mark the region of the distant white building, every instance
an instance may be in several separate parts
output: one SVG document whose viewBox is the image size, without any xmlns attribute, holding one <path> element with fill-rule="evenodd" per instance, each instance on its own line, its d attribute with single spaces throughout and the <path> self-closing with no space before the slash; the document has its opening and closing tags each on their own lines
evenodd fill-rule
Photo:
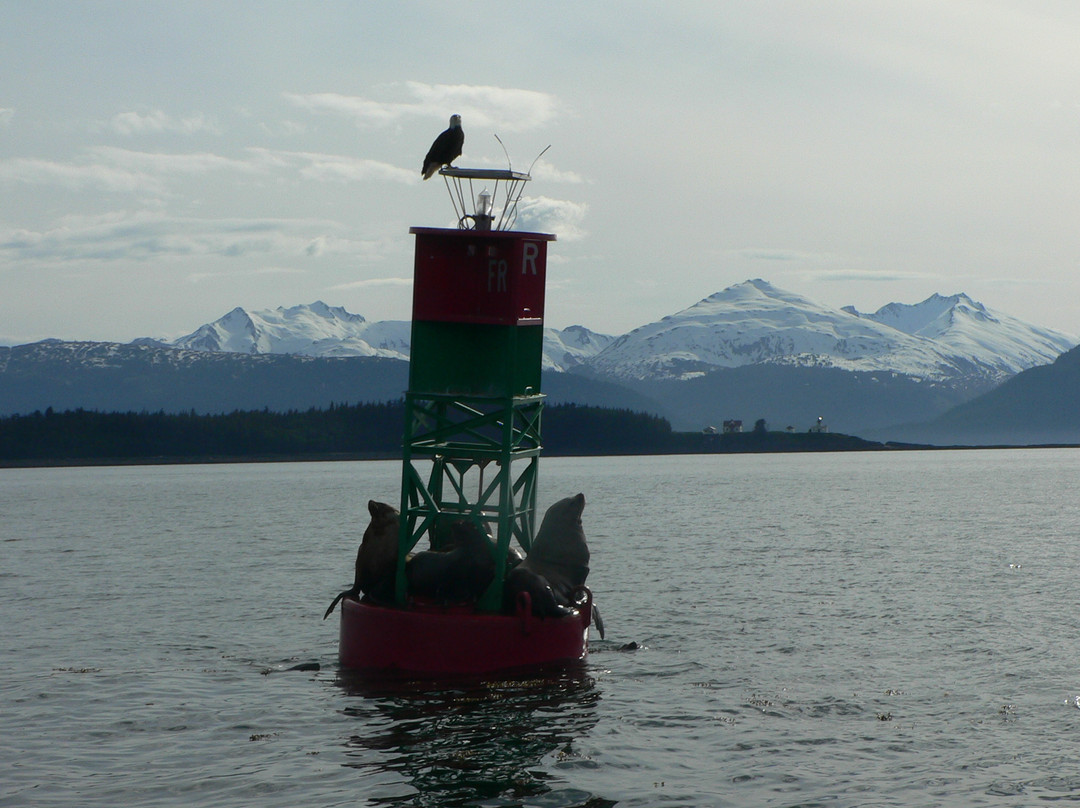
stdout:
<svg viewBox="0 0 1080 808">
<path fill-rule="evenodd" d="M 741 433 L 743 430 L 743 422 L 739 420 L 730 419 L 732 420 L 724 420 L 722 425 L 723 433 L 727 434 L 732 433 Z"/>
<path fill-rule="evenodd" d="M 823 422 L 823 417 L 819 416 L 816 423 L 809 429 L 809 432 L 814 433 L 827 433 L 829 430 L 828 426 Z"/>
</svg>

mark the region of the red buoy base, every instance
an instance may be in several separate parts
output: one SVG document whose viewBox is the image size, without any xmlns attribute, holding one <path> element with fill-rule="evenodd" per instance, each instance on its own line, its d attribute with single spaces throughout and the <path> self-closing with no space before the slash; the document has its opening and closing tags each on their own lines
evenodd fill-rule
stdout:
<svg viewBox="0 0 1080 808">
<path fill-rule="evenodd" d="M 508 615 L 474 612 L 471 607 L 410 604 L 404 607 L 379 605 L 366 600 L 344 599 L 341 603 L 339 658 L 342 666 L 349 669 L 430 674 L 475 674 L 584 659 L 587 652 L 592 598 L 586 590 L 586 601 L 571 614 L 562 617 L 542 618 L 533 616 L 530 610 L 519 609 L 517 614 Z"/>
</svg>

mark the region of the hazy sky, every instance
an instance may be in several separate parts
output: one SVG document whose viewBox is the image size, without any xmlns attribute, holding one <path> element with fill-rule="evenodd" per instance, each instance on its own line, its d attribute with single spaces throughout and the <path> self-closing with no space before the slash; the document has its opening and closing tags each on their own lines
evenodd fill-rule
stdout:
<svg viewBox="0 0 1080 808">
<path fill-rule="evenodd" d="M 580 324 L 614 335 L 672 313 L 732 284 L 758 277 L 826 304 L 864 309 L 962 291 L 992 308 L 1075 335 L 1080 326 L 1080 2 L 913 0 L 659 2 L 389 3 L 248 0 L 109 2 L 0 1 L 0 345 L 51 337 L 126 341 L 140 336 L 177 337 L 240 306 L 255 310 L 322 300 L 372 319 L 408 319 L 413 245 L 409 226 L 451 226 L 454 216 L 442 179 L 420 180 L 421 158 L 453 112 L 462 114 L 467 141 L 459 166 L 505 166 L 497 133 L 520 171 L 550 144 L 534 171 L 519 227 L 557 233 L 548 266 L 547 325 Z"/>
</svg>

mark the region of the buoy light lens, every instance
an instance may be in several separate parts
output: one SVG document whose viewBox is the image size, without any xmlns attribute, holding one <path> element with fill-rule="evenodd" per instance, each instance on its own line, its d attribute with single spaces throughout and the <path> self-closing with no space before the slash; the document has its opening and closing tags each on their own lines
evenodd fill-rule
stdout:
<svg viewBox="0 0 1080 808">
<path fill-rule="evenodd" d="M 493 201 L 491 196 L 485 188 L 478 196 L 477 201 L 477 214 L 481 216 L 491 216 L 493 208 Z"/>
</svg>

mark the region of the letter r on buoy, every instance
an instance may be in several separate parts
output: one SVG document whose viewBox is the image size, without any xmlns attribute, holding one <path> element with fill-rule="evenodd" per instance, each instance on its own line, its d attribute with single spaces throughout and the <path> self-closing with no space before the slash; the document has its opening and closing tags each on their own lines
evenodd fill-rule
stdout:
<svg viewBox="0 0 1080 808">
<path fill-rule="evenodd" d="M 539 253 L 539 248 L 536 242 L 525 241 L 523 247 L 523 251 L 522 274 L 527 274 L 530 269 L 532 274 L 537 275 L 536 261 Z"/>
</svg>

